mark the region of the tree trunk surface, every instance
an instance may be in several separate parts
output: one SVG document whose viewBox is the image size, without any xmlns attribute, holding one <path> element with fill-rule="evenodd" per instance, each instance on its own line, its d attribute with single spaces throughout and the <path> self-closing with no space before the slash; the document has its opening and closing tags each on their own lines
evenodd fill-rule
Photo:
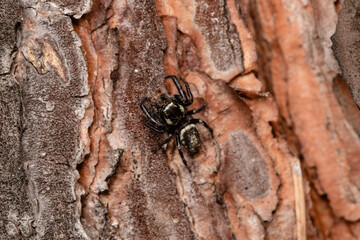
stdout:
<svg viewBox="0 0 360 240">
<path fill-rule="evenodd" d="M 246 239 L 254 240 L 321 239 L 360 239 L 360 2 L 356 0 L 142 0 L 66 0 L 28 1 L 0 0 L 0 239 L 169 239 L 199 240 Z M 162 134 L 147 127 L 171 124 L 163 116 L 168 101 L 161 98 L 165 94 L 178 103 L 180 94 L 170 75 L 176 76 L 187 95 L 191 92 L 194 100 L 186 110 L 205 108 L 187 119 L 201 119 L 213 129 L 213 134 L 203 124 L 196 124 L 202 144 L 196 154 L 191 154 L 183 141 L 190 127 L 178 128 L 180 141 L 175 134 L 167 144 L 158 145 L 168 137 L 169 128 Z M 147 98 L 145 105 L 155 118 L 152 122 L 139 106 Z M 185 154 L 182 160 L 178 147 Z"/>
</svg>

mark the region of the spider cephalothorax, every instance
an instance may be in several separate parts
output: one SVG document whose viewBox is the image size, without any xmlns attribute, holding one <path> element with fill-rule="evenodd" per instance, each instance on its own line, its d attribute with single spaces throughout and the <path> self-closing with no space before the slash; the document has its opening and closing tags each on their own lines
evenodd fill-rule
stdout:
<svg viewBox="0 0 360 240">
<path fill-rule="evenodd" d="M 161 97 L 163 103 L 160 107 L 155 103 L 152 104 L 155 106 L 156 112 L 152 115 L 145 106 L 145 102 L 149 99 L 145 98 L 141 104 L 141 108 L 152 123 L 145 123 L 146 126 L 155 131 L 162 133 L 167 132 L 168 136 L 164 141 L 159 144 L 161 146 L 168 142 L 175 135 L 178 151 L 185 165 L 187 166 L 181 147 L 182 144 L 187 149 L 191 156 L 195 155 L 199 152 L 201 144 L 200 135 L 196 126 L 197 123 L 203 124 L 210 132 L 212 136 L 213 131 L 207 124 L 207 123 L 200 119 L 194 119 L 189 116 L 204 110 L 205 106 L 203 106 L 195 110 L 187 110 L 187 107 L 193 103 L 193 98 L 188 83 L 183 80 L 186 90 L 186 94 L 185 92 L 176 76 L 168 76 L 165 78 L 171 78 L 177 89 L 179 94 L 172 97 L 162 94 Z"/>
</svg>

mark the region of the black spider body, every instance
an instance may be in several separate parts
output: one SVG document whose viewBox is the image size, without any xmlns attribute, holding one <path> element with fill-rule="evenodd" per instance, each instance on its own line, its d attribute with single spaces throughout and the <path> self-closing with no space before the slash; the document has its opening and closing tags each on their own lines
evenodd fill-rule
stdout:
<svg viewBox="0 0 360 240">
<path fill-rule="evenodd" d="M 145 102 L 149 99 L 145 98 L 140 105 L 142 110 L 152 123 L 144 123 L 147 127 L 157 132 L 163 133 L 167 132 L 168 136 L 164 141 L 159 144 L 161 146 L 168 142 L 175 135 L 178 151 L 185 165 L 187 166 L 181 147 L 181 145 L 185 147 L 192 156 L 199 152 L 201 145 L 201 141 L 199 132 L 196 126 L 197 123 L 203 124 L 210 132 L 212 136 L 213 130 L 203 120 L 191 118 L 190 116 L 203 110 L 206 106 L 203 106 L 195 110 L 187 110 L 187 107 L 193 103 L 193 98 L 188 83 L 183 80 L 186 88 L 186 94 L 181 86 L 179 80 L 174 76 L 168 76 L 165 78 L 171 78 L 178 90 L 179 94 L 172 97 L 170 97 L 164 94 L 160 96 L 163 102 L 163 106 L 159 106 L 155 103 L 152 104 L 155 106 L 156 112 L 152 115 L 145 106 Z"/>
<path fill-rule="evenodd" d="M 171 126 L 177 126 L 186 116 L 186 109 L 182 105 L 175 102 L 171 102 L 165 106 L 162 111 L 162 116 L 166 123 L 167 124 Z"/>
<path fill-rule="evenodd" d="M 195 124 L 189 124 L 182 128 L 180 132 L 180 141 L 182 145 L 186 146 L 187 149 L 191 155 L 194 155 L 199 152 L 201 144 L 200 135 L 197 128 Z"/>
</svg>

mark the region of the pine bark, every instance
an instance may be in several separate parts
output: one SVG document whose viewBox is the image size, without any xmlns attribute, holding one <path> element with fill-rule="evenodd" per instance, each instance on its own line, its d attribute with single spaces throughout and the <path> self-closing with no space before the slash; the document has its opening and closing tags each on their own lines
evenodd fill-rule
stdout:
<svg viewBox="0 0 360 240">
<path fill-rule="evenodd" d="M 359 8 L 359 1 L 305 0 L 142 0 L 20 1 L 2 0 L 0 6 L 0 189 L 0 239 L 269 239 L 360 239 L 360 137 Z M 198 125 L 202 143 L 199 153 L 193 156 L 182 146 L 188 167 L 182 161 L 174 138 L 161 149 L 157 144 L 167 137 L 144 126 L 148 120 L 139 107 L 144 97 L 161 105 L 161 94 L 176 95 L 178 91 L 167 75 L 174 75 L 189 83 L 195 101 L 187 109 L 196 109 L 205 104 L 205 109 L 192 117 L 208 122 L 214 133 L 213 138 L 205 127 Z M 157 107 L 149 105 L 153 112 Z"/>
</svg>

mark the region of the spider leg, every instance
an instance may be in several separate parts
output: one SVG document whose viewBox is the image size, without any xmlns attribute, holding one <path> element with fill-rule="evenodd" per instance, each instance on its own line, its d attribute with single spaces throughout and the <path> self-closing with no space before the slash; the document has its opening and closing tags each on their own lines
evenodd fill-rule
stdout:
<svg viewBox="0 0 360 240">
<path fill-rule="evenodd" d="M 170 97 L 166 94 L 164 93 L 160 95 L 160 99 L 163 101 L 170 101 Z"/>
<path fill-rule="evenodd" d="M 186 114 L 188 115 L 192 115 L 197 113 L 200 112 L 205 109 L 205 105 L 202 105 L 200 108 L 188 111 L 187 112 Z"/>
<path fill-rule="evenodd" d="M 180 137 L 178 132 L 174 133 L 176 134 L 176 143 L 179 154 L 180 155 L 183 162 L 185 166 L 189 171 L 190 173 L 191 171 L 188 166 L 183 154 L 181 147 L 180 141 Z"/>
<path fill-rule="evenodd" d="M 155 102 L 151 102 L 151 106 L 157 110 L 160 108 L 159 105 Z"/>
<path fill-rule="evenodd" d="M 156 119 L 151 115 L 149 111 L 145 106 L 144 104 L 146 103 L 144 102 L 148 100 L 148 98 L 144 98 L 140 105 L 140 106 L 142 110 L 150 120 L 154 123 L 159 126 L 163 126 L 163 124 Z"/>
<path fill-rule="evenodd" d="M 206 122 L 201 119 L 191 119 L 189 122 L 189 124 L 201 124 L 208 129 L 211 134 L 212 138 L 214 138 L 213 131 L 213 130 Z"/>
<path fill-rule="evenodd" d="M 165 79 L 170 78 L 171 78 L 175 85 L 179 93 L 180 94 L 180 97 L 176 97 L 178 96 L 179 96 L 179 95 L 175 96 L 175 97 L 177 100 L 181 100 L 182 103 L 185 104 L 188 102 L 188 99 L 179 81 L 176 76 L 172 75 L 168 75 L 170 76 L 166 76 Z M 179 99 L 180 98 L 182 99 Z"/>
<path fill-rule="evenodd" d="M 187 106 L 191 105 L 193 102 L 193 98 L 189 85 L 184 79 L 180 78 L 184 83 L 185 85 L 188 97 L 189 97 L 185 104 Z"/>
<path fill-rule="evenodd" d="M 161 108 L 156 102 L 152 102 L 152 106 L 156 109 L 157 109 L 157 114 L 155 114 L 152 116 L 159 124 L 160 122 L 160 126 L 162 127 L 166 127 L 167 125 L 162 118 L 160 114 L 161 110 Z"/>
<path fill-rule="evenodd" d="M 176 94 L 177 95 L 174 95 L 176 101 L 182 105 L 185 105 L 184 101 L 181 96 Z"/>
<path fill-rule="evenodd" d="M 158 147 L 162 147 L 164 144 L 168 143 L 173 136 L 172 134 L 168 134 L 170 135 L 164 140 L 158 144 L 160 146 Z"/>
<path fill-rule="evenodd" d="M 166 131 L 164 129 L 160 128 L 159 128 L 148 123 L 145 123 L 144 125 L 149 128 L 155 131 L 160 133 L 164 133 Z"/>
</svg>

